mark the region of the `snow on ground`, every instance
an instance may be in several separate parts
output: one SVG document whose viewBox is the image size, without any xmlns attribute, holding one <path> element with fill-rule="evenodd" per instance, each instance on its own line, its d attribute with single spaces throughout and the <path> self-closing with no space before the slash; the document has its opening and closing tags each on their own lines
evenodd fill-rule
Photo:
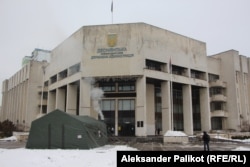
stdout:
<svg viewBox="0 0 250 167">
<path fill-rule="evenodd" d="M 218 136 L 217 138 L 217 136 L 214 138 L 218 139 L 230 141 L 235 141 L 245 143 L 250 143 L 250 139 L 246 139 L 242 140 L 238 139 L 230 139 Z"/>
<path fill-rule="evenodd" d="M 230 150 L 233 151 L 250 151 L 250 149 L 249 148 L 240 146 L 241 147 L 238 147 L 234 149 Z"/>
<path fill-rule="evenodd" d="M 23 148 L 13 149 L 0 149 L 0 161 L 1 167 L 17 166 L 34 167 L 70 167 L 68 166 L 77 167 L 84 167 L 82 166 L 95 167 L 99 166 L 104 167 L 115 167 L 117 162 L 116 163 L 116 159 L 117 151 L 136 151 L 137 149 L 123 145 L 105 145 L 105 146 L 93 149 L 87 150 L 74 150 L 52 149 L 27 149 Z M 175 131 L 170 131 L 165 134 L 165 136 L 182 136 L 187 134 L 181 132 Z M 17 139 L 14 137 L 10 137 L 8 138 L 0 139 L 0 142 L 15 142 Z M 245 147 L 240 146 L 231 151 L 250 151 L 250 149 Z M 243 141 L 249 142 L 249 139 L 245 140 L 241 140 Z"/>
<path fill-rule="evenodd" d="M 123 151 L 127 150 L 131 151 L 135 151 L 137 149 L 122 145 L 115 146 L 111 145 L 105 145 L 105 146 L 89 150 L 71 150 L 53 149 L 49 150 L 35 149 L 27 149 L 23 148 L 15 149 L 0 149 L 0 161 L 1 167 L 15 166 L 34 167 L 70 167 L 68 166 L 77 167 L 84 167 L 82 166 L 95 167 L 99 166 L 104 167 L 112 167 L 116 166 L 116 158 L 117 150 Z"/>
<path fill-rule="evenodd" d="M 8 137 L 6 138 L 0 139 L 0 141 L 17 141 L 17 138 L 14 136 L 10 136 L 12 137 Z"/>
<path fill-rule="evenodd" d="M 178 131 L 169 131 L 171 130 L 167 131 L 164 135 L 165 136 L 187 136 L 184 132 Z"/>
</svg>

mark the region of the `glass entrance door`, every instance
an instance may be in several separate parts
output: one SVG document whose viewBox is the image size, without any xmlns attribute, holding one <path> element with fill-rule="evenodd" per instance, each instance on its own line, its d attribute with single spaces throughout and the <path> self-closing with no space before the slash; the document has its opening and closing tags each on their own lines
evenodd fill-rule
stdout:
<svg viewBox="0 0 250 167">
<path fill-rule="evenodd" d="M 135 100 L 133 99 L 119 99 L 118 102 L 118 135 L 121 136 L 135 136 Z"/>
</svg>

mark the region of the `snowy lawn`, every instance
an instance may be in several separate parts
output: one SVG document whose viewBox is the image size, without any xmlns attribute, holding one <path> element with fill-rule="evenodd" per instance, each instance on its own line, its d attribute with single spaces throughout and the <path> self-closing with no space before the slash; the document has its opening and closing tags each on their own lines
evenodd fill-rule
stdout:
<svg viewBox="0 0 250 167">
<path fill-rule="evenodd" d="M 136 149 L 122 145 L 118 146 L 110 145 L 105 146 L 89 150 L 64 150 L 60 149 L 50 150 L 24 149 L 26 148 L 12 149 L 0 149 L 0 161 L 1 167 L 12 167 L 16 166 L 29 167 L 84 167 L 82 166 L 91 167 L 99 167 L 97 166 L 106 167 L 116 167 L 116 154 L 117 150 L 136 150 Z"/>
<path fill-rule="evenodd" d="M 44 149 L 27 149 L 23 148 L 13 149 L 0 149 L 0 167 L 14 167 L 18 166 L 27 167 L 86 167 L 115 167 L 117 162 L 116 161 L 117 151 L 136 151 L 137 149 L 123 145 L 105 145 L 105 146 L 89 150 L 72 150 L 52 149 L 48 150 Z M 16 137 L 13 136 L 9 138 L 1 139 L 0 138 L 0 142 L 6 142 L 17 141 Z M 231 151 L 250 151 L 250 147 L 242 147 L 240 146 Z M 172 136 L 170 135 L 179 136 L 183 136 L 183 134 L 175 132 L 169 132 L 165 135 Z M 247 140 L 241 142 L 250 142 L 248 138 Z"/>
</svg>

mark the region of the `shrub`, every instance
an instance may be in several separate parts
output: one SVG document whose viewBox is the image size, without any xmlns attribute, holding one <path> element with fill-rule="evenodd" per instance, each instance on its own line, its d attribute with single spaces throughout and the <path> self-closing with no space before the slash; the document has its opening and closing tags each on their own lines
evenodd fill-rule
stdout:
<svg viewBox="0 0 250 167">
<path fill-rule="evenodd" d="M 16 126 L 13 124 L 14 123 L 8 120 L 3 121 L 0 125 L 0 131 L 2 131 L 2 132 L 5 137 L 9 137 L 12 136 L 12 132 L 16 130 Z"/>
</svg>

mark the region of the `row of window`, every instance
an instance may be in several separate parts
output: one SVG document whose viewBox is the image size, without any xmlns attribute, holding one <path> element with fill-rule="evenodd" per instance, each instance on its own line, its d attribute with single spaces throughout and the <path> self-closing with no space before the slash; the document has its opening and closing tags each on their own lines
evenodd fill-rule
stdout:
<svg viewBox="0 0 250 167">
<path fill-rule="evenodd" d="M 118 110 L 121 111 L 131 111 L 135 110 L 135 100 L 133 99 L 119 99 L 118 102 Z M 101 107 L 103 111 L 114 111 L 115 109 L 115 99 L 109 99 L 105 100 L 102 100 L 101 103 Z"/>
<path fill-rule="evenodd" d="M 150 60 L 146 59 L 146 63 L 145 61 L 146 67 L 148 69 L 153 70 L 166 72 L 166 63 L 158 62 L 159 61 Z M 169 68 L 171 73 L 176 75 L 180 75 L 188 77 L 188 68 L 181 67 L 179 66 L 173 65 L 169 63 Z M 191 78 L 202 79 L 202 80 L 206 80 L 206 73 L 201 71 L 191 69 Z M 219 79 L 219 75 L 209 74 L 209 82 L 214 81 Z"/>
<path fill-rule="evenodd" d="M 128 82 L 129 83 L 123 82 L 118 83 L 112 82 L 108 82 L 110 83 L 99 83 L 99 87 L 105 92 L 115 92 L 117 91 L 116 87 L 117 89 L 118 87 L 118 92 L 134 92 L 135 90 L 135 83 L 133 82 L 134 83 Z"/>
<path fill-rule="evenodd" d="M 55 75 L 50 78 L 50 82 L 51 84 L 55 83 L 55 82 L 63 79 L 76 73 L 80 71 L 80 63 L 78 63 L 72 66 L 67 69 L 66 69 Z"/>
</svg>

